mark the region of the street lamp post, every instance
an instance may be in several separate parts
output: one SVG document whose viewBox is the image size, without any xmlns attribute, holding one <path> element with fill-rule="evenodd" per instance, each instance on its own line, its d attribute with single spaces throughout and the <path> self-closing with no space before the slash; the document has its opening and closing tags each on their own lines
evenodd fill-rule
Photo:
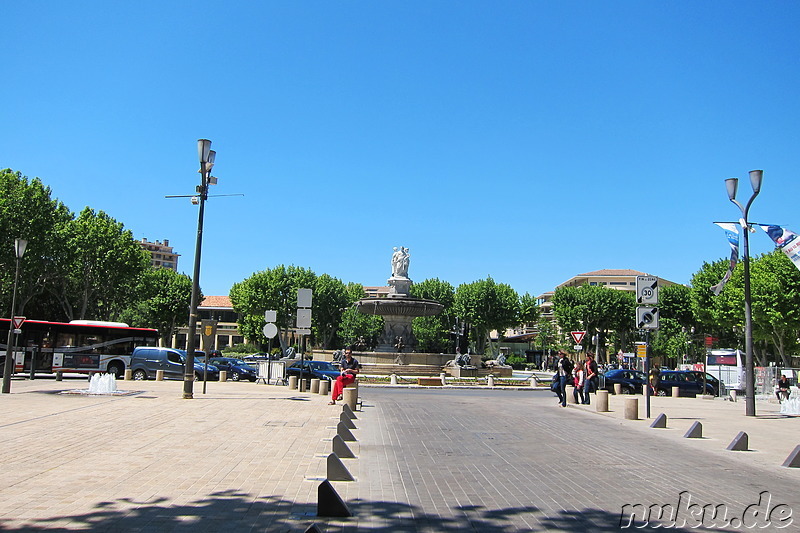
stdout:
<svg viewBox="0 0 800 533">
<path fill-rule="evenodd" d="M 27 246 L 27 241 L 18 237 L 15 241 L 15 251 L 16 261 L 15 278 L 13 287 L 11 311 L 8 336 L 6 348 L 6 354 L 2 384 L 2 393 L 10 393 L 10 380 L 13 370 L 14 318 L 16 311 L 16 299 L 20 267 L 20 263 Z M 33 359 L 30 364 L 33 366 Z"/>
<path fill-rule="evenodd" d="M 739 222 L 743 233 L 743 244 L 742 249 L 743 255 L 744 277 L 745 323 L 745 341 L 746 359 L 745 363 L 746 401 L 746 416 L 756 416 L 755 395 L 754 353 L 753 342 L 750 277 L 749 258 L 749 236 L 750 228 L 748 217 L 750 206 L 760 192 L 763 176 L 763 170 L 751 170 L 749 175 L 753 193 L 744 207 L 736 199 L 738 184 L 738 178 L 729 178 L 725 180 L 729 200 L 741 209 L 742 217 Z"/>
<path fill-rule="evenodd" d="M 211 170 L 214 166 L 215 152 L 210 149 L 211 141 L 206 139 L 199 139 L 198 144 L 198 155 L 200 163 L 201 184 L 197 188 L 199 205 L 198 222 L 190 307 L 187 343 L 187 352 L 185 365 L 183 399 L 193 399 L 193 388 L 195 376 L 194 371 L 194 352 L 196 348 L 195 340 L 197 323 L 197 310 L 199 303 L 199 281 L 201 258 L 204 211 L 205 202 L 208 196 L 208 189 Z"/>
</svg>

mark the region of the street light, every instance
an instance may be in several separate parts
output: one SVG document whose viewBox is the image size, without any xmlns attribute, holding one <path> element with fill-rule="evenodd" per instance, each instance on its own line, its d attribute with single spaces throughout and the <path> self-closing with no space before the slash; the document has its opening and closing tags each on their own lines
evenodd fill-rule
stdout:
<svg viewBox="0 0 800 533">
<path fill-rule="evenodd" d="M 199 303 L 199 280 L 201 259 L 202 239 L 205 202 L 208 196 L 208 187 L 210 183 L 210 173 L 215 161 L 215 151 L 210 149 L 211 141 L 206 139 L 198 139 L 198 155 L 200 163 L 201 184 L 196 188 L 197 194 L 193 199 L 193 203 L 199 203 L 198 224 L 192 283 L 187 345 L 187 352 L 185 364 L 183 399 L 193 399 L 194 371 L 194 352 L 196 348 L 195 337 L 197 325 L 197 310 Z"/>
<path fill-rule="evenodd" d="M 2 384 L 2 393 L 10 393 L 10 380 L 13 369 L 13 362 L 14 320 L 16 309 L 16 299 L 20 265 L 21 260 L 27 247 L 27 240 L 16 238 L 15 243 L 16 267 L 14 286 L 13 284 L 12 302 L 8 336 L 6 354 Z M 33 367 L 33 358 L 31 364 Z"/>
<path fill-rule="evenodd" d="M 741 209 L 742 217 L 739 221 L 743 234 L 743 243 L 742 250 L 743 254 L 744 276 L 745 324 L 745 343 L 746 359 L 745 363 L 746 401 L 746 416 L 756 416 L 755 397 L 754 352 L 753 345 L 750 277 L 749 260 L 749 234 L 751 230 L 748 220 L 748 215 L 751 204 L 760 192 L 763 176 L 763 170 L 751 170 L 749 175 L 753 193 L 744 207 L 735 199 L 738 187 L 738 178 L 729 178 L 725 180 L 729 200 Z"/>
</svg>

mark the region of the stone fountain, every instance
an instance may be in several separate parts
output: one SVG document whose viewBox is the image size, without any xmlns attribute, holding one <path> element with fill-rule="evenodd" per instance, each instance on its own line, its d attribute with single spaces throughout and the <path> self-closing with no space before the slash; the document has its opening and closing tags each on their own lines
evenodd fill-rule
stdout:
<svg viewBox="0 0 800 533">
<path fill-rule="evenodd" d="M 378 315 L 384 317 L 384 328 L 375 351 L 380 352 L 416 352 L 417 343 L 413 333 L 412 320 L 417 317 L 438 315 L 442 311 L 444 306 L 437 301 L 413 298 L 408 294 L 413 283 L 408 276 L 408 269 L 410 261 L 409 248 L 402 247 L 398 250 L 395 246 L 391 261 L 392 267 L 392 276 L 388 279 L 389 293 L 387 298 L 364 298 L 355 303 L 357 310 L 361 313 L 371 315 Z"/>
</svg>

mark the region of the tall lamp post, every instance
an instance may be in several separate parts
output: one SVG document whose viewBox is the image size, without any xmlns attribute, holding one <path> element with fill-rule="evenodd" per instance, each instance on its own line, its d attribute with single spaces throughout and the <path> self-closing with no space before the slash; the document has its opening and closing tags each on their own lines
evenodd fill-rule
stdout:
<svg viewBox="0 0 800 533">
<path fill-rule="evenodd" d="M 187 344 L 187 354 L 185 363 L 183 399 L 193 399 L 193 387 L 195 378 L 194 369 L 194 352 L 196 348 L 195 340 L 197 323 L 197 310 L 199 303 L 199 281 L 201 258 L 204 211 L 205 202 L 208 196 L 208 187 L 210 183 L 210 172 L 214 165 L 215 151 L 210 149 L 211 141 L 206 139 L 198 139 L 198 155 L 200 163 L 201 184 L 197 188 L 199 207 L 198 222 L 190 307 Z"/>
<path fill-rule="evenodd" d="M 2 384 L 2 393 L 10 393 L 10 380 L 14 364 L 13 365 L 14 318 L 16 311 L 16 299 L 20 267 L 20 263 L 27 246 L 27 240 L 16 238 L 15 243 L 16 267 L 12 298 L 11 314 L 9 322 L 9 328 Z M 33 359 L 30 364 L 33 365 Z"/>
<path fill-rule="evenodd" d="M 743 233 L 743 243 L 742 250 L 743 254 L 744 276 L 745 324 L 745 348 L 746 352 L 745 371 L 746 392 L 745 390 L 746 416 L 756 416 L 755 392 L 754 356 L 753 341 L 751 299 L 749 258 L 749 237 L 750 227 L 748 219 L 748 215 L 751 204 L 760 192 L 763 176 L 763 170 L 751 170 L 749 175 L 753 193 L 744 207 L 736 199 L 738 184 L 738 178 L 729 178 L 725 180 L 729 200 L 741 209 L 742 217 L 739 222 Z"/>
</svg>

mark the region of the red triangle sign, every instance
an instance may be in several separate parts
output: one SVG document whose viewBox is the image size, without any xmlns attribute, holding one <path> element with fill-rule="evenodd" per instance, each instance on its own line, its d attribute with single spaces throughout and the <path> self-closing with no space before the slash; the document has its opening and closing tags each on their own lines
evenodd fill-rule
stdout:
<svg viewBox="0 0 800 533">
<path fill-rule="evenodd" d="M 586 333 L 586 331 L 572 331 L 570 333 L 574 340 L 576 344 L 580 344 Z"/>
<path fill-rule="evenodd" d="M 12 320 L 13 325 L 13 329 L 19 329 L 23 326 L 22 325 L 26 319 L 26 317 L 19 316 L 15 316 Z"/>
</svg>

